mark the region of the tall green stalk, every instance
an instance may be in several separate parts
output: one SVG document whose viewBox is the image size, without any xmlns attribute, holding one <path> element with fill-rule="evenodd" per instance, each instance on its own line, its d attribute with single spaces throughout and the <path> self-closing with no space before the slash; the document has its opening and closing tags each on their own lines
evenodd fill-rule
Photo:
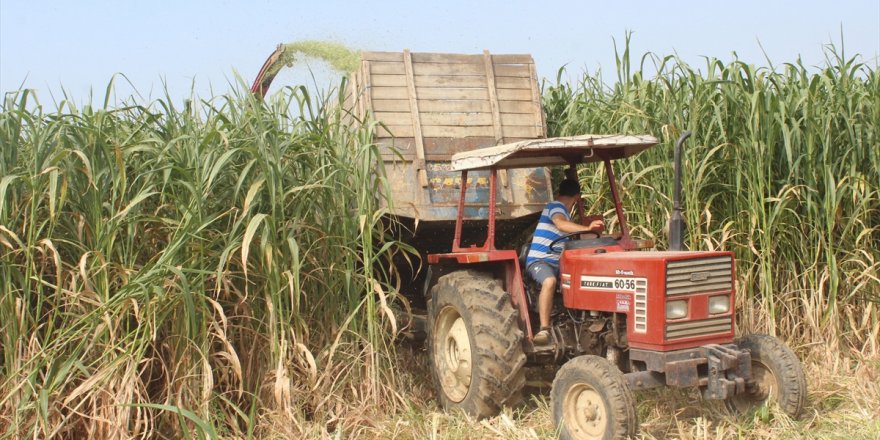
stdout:
<svg viewBox="0 0 880 440">
<path fill-rule="evenodd" d="M 811 71 L 798 61 L 773 70 L 734 60 L 728 63 L 709 57 L 699 70 L 674 57 L 643 56 L 638 70 L 629 59 L 628 38 L 618 58 L 617 81 L 608 88 L 600 74 L 585 74 L 578 85 L 560 84 L 545 88 L 545 107 L 551 135 L 571 135 L 585 133 L 652 133 L 661 138 L 662 145 L 618 164 L 630 224 L 640 225 L 639 233 L 650 235 L 663 229 L 668 215 L 672 185 L 671 164 L 672 144 L 684 129 L 695 132 L 685 151 L 684 200 L 686 221 L 690 226 L 688 245 L 693 249 L 727 249 L 737 253 L 741 327 L 775 333 L 806 342 L 829 339 L 831 345 L 843 342 L 860 351 L 876 343 L 880 289 L 880 142 L 880 80 L 876 67 L 864 64 L 829 46 L 827 66 Z M 585 168 L 580 173 L 586 193 L 593 193 L 593 209 L 608 209 L 601 169 Z M 658 236 L 662 248 L 666 237 Z"/>
<path fill-rule="evenodd" d="M 259 434 L 260 418 L 274 411 L 329 415 L 341 410 L 335 404 L 302 397 L 314 392 L 344 396 L 354 390 L 370 390 L 375 401 L 393 392 L 394 377 L 388 367 L 392 349 L 382 323 L 393 319 L 386 304 L 394 300 L 395 291 L 388 283 L 388 261 L 401 247 L 386 238 L 380 224 L 376 186 L 387 184 L 375 165 L 378 154 L 368 126 L 358 130 L 341 123 L 343 108 L 312 99 L 303 88 L 290 88 L 264 102 L 245 93 L 177 106 L 168 98 L 153 103 L 79 108 L 64 100 L 55 112 L 46 113 L 28 92 L 7 95 L 0 113 L 0 261 L 2 348 L 0 371 L 0 406 L 11 437 L 81 436 L 114 437 L 141 436 L 154 431 L 176 436 Z M 369 356 L 371 368 L 351 368 L 349 356 Z M 347 380 L 335 380 L 340 371 L 347 371 Z"/>
</svg>

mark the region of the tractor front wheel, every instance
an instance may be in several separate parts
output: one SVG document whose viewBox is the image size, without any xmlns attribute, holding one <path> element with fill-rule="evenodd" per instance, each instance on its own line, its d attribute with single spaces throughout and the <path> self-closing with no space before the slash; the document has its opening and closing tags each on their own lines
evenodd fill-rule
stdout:
<svg viewBox="0 0 880 440">
<path fill-rule="evenodd" d="M 517 314 L 500 282 L 488 274 L 470 270 L 464 270 L 451 273 L 440 278 L 431 291 L 431 298 L 428 303 L 429 329 L 428 346 L 433 382 L 441 404 L 445 409 L 460 409 L 473 416 L 483 418 L 496 415 L 502 406 L 518 404 L 525 381 L 524 366 L 526 359 L 522 346 L 523 333 L 519 328 Z"/>
<path fill-rule="evenodd" d="M 795 419 L 801 414 L 807 395 L 806 380 L 799 360 L 793 352 L 783 343 L 772 336 L 761 334 L 746 335 L 735 342 L 740 349 L 749 349 L 751 353 L 751 371 L 754 382 L 748 386 L 746 393 L 734 396 L 726 401 L 728 408 L 737 413 L 743 413 L 770 402 L 775 402 L 786 414 Z"/>
<path fill-rule="evenodd" d="M 584 355 L 567 362 L 558 372 L 553 382 L 551 393 L 552 414 L 562 440 L 589 440 L 600 439 L 604 440 L 630 438 L 637 433 L 638 423 L 634 398 L 623 373 L 607 360 L 598 356 Z"/>
</svg>

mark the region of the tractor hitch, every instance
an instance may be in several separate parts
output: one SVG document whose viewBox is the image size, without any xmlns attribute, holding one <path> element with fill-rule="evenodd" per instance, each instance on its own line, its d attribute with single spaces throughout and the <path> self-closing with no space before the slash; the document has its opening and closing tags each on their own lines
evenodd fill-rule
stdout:
<svg viewBox="0 0 880 440">
<path fill-rule="evenodd" d="M 751 379 L 751 356 L 748 350 L 742 350 L 733 345 L 708 344 L 697 348 L 667 352 L 662 352 L 634 349 L 630 349 L 630 359 L 644 363 L 646 370 L 624 374 L 632 390 L 648 389 L 662 386 L 681 387 L 700 387 L 705 399 L 724 400 L 735 395 L 745 393 L 747 384 Z"/>
</svg>

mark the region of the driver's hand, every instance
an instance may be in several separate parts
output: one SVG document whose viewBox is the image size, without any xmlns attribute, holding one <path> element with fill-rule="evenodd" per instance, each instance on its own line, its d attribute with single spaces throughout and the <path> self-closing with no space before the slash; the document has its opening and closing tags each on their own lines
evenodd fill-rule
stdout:
<svg viewBox="0 0 880 440">
<path fill-rule="evenodd" d="M 599 230 L 604 229 L 605 224 L 603 220 L 599 219 L 601 220 L 595 220 L 590 223 L 589 228 L 592 230 Z"/>
</svg>

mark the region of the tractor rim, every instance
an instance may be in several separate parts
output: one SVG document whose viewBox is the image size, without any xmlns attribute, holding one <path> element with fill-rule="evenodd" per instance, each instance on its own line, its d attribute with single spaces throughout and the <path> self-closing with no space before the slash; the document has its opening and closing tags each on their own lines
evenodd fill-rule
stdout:
<svg viewBox="0 0 880 440">
<path fill-rule="evenodd" d="M 594 439 L 601 438 L 605 435 L 608 424 L 608 416 L 602 396 L 590 385 L 581 383 L 571 387 L 566 394 L 563 403 L 563 417 L 569 434 L 576 439 Z"/>
<path fill-rule="evenodd" d="M 466 325 L 460 314 L 454 307 L 446 306 L 439 314 L 434 335 L 434 340 L 437 366 L 441 385 L 448 398 L 454 402 L 461 402 L 467 395 L 472 376 L 472 362 L 471 347 Z"/>
<path fill-rule="evenodd" d="M 751 393 L 754 399 L 761 401 L 765 401 L 777 394 L 777 379 L 773 371 L 760 361 L 753 360 L 751 367 L 752 367 L 752 375 L 755 382 L 755 386 L 753 392 Z"/>
<path fill-rule="evenodd" d="M 737 408 L 744 411 L 752 407 L 757 403 L 763 403 L 769 401 L 777 396 L 778 390 L 778 384 L 776 376 L 770 368 L 762 362 L 752 358 L 751 367 L 752 378 L 755 383 L 748 388 L 745 394 L 735 396 L 733 400 Z"/>
</svg>

